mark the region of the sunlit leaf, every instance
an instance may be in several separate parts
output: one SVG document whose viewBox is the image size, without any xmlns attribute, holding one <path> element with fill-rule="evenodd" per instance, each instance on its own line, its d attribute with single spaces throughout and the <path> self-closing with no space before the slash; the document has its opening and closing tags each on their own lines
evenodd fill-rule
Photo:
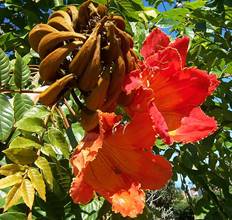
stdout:
<svg viewBox="0 0 232 220">
<path fill-rule="evenodd" d="M 8 99 L 4 94 L 0 94 L 0 141 L 5 141 L 8 137 L 12 129 L 14 121 L 14 116 L 13 109 Z"/>
<path fill-rule="evenodd" d="M 30 167 L 28 171 L 28 175 L 34 188 L 35 188 L 38 193 L 40 197 L 41 198 L 45 201 L 46 201 L 46 197 L 45 195 L 46 191 L 45 188 L 45 184 L 42 176 L 39 171 L 35 168 Z"/>
<path fill-rule="evenodd" d="M 8 56 L 4 53 L 4 52 L 0 47 L 0 87 L 1 87 L 7 84 L 10 78 L 10 64 Z"/>
<path fill-rule="evenodd" d="M 20 136 L 18 136 L 10 143 L 9 148 L 22 148 L 33 147 L 38 149 L 42 147 L 40 144 L 30 139 L 25 138 Z"/>
<path fill-rule="evenodd" d="M 3 151 L 10 160 L 17 164 L 19 164 L 24 165 L 33 163 L 36 160 L 37 156 L 36 151 L 33 150 L 33 148 L 29 147 L 25 148 L 9 148 Z"/>
<path fill-rule="evenodd" d="M 65 158 L 69 158 L 69 146 L 65 138 L 63 133 L 57 129 L 54 128 L 50 129 L 49 128 L 48 134 L 48 138 L 52 146 L 57 147 L 63 154 Z"/>
<path fill-rule="evenodd" d="M 2 178 L 1 180 L 0 178 L 0 189 L 2 189 L 16 184 L 21 182 L 22 180 L 22 175 L 18 173 Z"/>
<path fill-rule="evenodd" d="M 8 176 L 11 175 L 15 174 L 17 172 L 21 172 L 19 171 L 23 172 L 25 169 L 26 168 L 22 166 L 17 164 L 7 164 L 0 167 L 0 175 Z"/>
<path fill-rule="evenodd" d="M 26 112 L 24 116 L 27 117 L 35 117 L 43 119 L 50 115 L 50 112 L 46 107 L 42 106 L 34 106 L 34 107 L 30 109 Z"/>
<path fill-rule="evenodd" d="M 28 179 L 23 179 L 23 181 L 21 185 L 21 194 L 24 201 L 29 208 L 32 209 L 32 206 L 34 202 L 34 195 L 35 193 L 34 188 L 30 180 Z"/>
<path fill-rule="evenodd" d="M 21 197 L 21 192 L 20 187 L 21 189 L 21 184 L 17 184 L 13 186 L 8 193 L 6 197 L 5 202 L 4 211 L 8 210 L 10 207 L 16 205 L 19 201 L 19 200 Z"/>
<path fill-rule="evenodd" d="M 22 57 L 16 51 L 15 54 L 16 60 L 14 70 L 14 81 L 16 86 L 20 89 L 24 88 L 25 86 L 28 82 L 29 76 L 30 78 L 30 73 L 31 73 L 29 68 L 26 64 Z"/>
<path fill-rule="evenodd" d="M 44 124 L 42 119 L 35 117 L 24 117 L 16 123 L 15 126 L 19 129 L 26 131 L 38 133 L 43 131 L 44 129 Z"/>
<path fill-rule="evenodd" d="M 50 157 L 56 158 L 56 152 L 54 150 L 53 146 L 49 144 L 43 144 L 45 145 L 41 148 L 41 152 L 46 155 Z"/>
<path fill-rule="evenodd" d="M 43 157 L 39 156 L 35 162 L 35 165 L 42 170 L 44 177 L 46 181 L 49 185 L 52 189 L 53 187 L 53 177 L 51 169 L 49 164 L 47 160 Z"/>
</svg>

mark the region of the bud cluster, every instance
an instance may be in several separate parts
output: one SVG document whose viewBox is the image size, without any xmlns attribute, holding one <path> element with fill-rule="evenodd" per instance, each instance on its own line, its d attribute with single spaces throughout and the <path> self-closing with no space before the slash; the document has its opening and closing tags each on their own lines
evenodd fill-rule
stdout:
<svg viewBox="0 0 232 220">
<path fill-rule="evenodd" d="M 50 85 L 39 97 L 40 102 L 50 107 L 57 102 L 68 89 L 78 88 L 85 99 L 85 106 L 89 111 L 82 111 L 82 117 L 83 125 L 87 130 L 91 130 L 95 126 L 94 123 L 88 123 L 88 121 L 93 121 L 96 116 L 96 110 L 99 109 L 103 111 L 114 111 L 118 98 L 120 94 L 125 75 L 135 68 L 135 63 L 137 58 L 133 51 L 133 40 L 131 36 L 125 32 L 125 20 L 120 16 L 109 14 L 106 6 L 101 4 L 96 5 L 89 0 L 80 5 L 79 10 L 73 5 L 67 6 L 65 11 L 61 10 L 55 11 L 49 18 L 47 24 L 39 24 L 34 27 L 29 34 L 29 41 L 32 48 L 40 55 L 41 61 L 39 70 L 41 79 Z"/>
</svg>

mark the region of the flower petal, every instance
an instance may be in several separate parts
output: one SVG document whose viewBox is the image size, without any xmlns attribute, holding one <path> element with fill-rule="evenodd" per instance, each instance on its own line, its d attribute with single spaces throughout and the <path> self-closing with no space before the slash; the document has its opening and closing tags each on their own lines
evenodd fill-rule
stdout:
<svg viewBox="0 0 232 220">
<path fill-rule="evenodd" d="M 77 176 L 73 181 L 70 190 L 70 195 L 74 202 L 75 203 L 85 204 L 92 200 L 94 193 L 93 188 L 91 186 L 84 182 L 83 177 L 83 175 L 79 175 L 81 176 Z"/>
<path fill-rule="evenodd" d="M 180 55 L 177 49 L 169 47 L 166 48 L 148 57 L 144 62 L 146 67 L 151 68 L 154 70 L 163 70 L 175 72 L 181 70 L 182 68 L 182 60 Z"/>
<path fill-rule="evenodd" d="M 188 49 L 189 41 L 189 37 L 186 36 L 182 38 L 177 38 L 174 42 L 170 43 L 169 46 L 177 49 L 181 57 L 182 61 L 182 66 L 184 67 L 186 62 L 186 58 Z"/>
<path fill-rule="evenodd" d="M 88 133 L 80 143 L 77 147 L 72 156 L 70 160 L 70 162 L 72 165 L 74 174 L 77 175 L 84 170 L 90 161 L 94 160 L 97 155 L 98 151 L 102 146 L 102 139 L 99 134 L 95 133 Z"/>
<path fill-rule="evenodd" d="M 154 53 L 155 53 L 159 50 L 163 49 L 168 46 L 168 45 L 170 41 L 168 36 L 163 32 L 159 29 L 154 29 L 147 37 L 143 44 L 142 48 L 140 52 L 141 54 L 144 58 L 145 59 Z"/>
<path fill-rule="evenodd" d="M 205 71 L 200 70 L 196 68 L 186 68 L 181 71 L 174 73 L 170 74 L 170 72 L 161 72 L 156 74 L 152 86 L 155 96 L 155 103 L 157 107 L 162 113 L 169 112 L 184 112 L 192 110 L 194 107 L 198 106 L 203 103 L 208 95 L 208 91 L 211 83 L 209 76 Z"/>
<path fill-rule="evenodd" d="M 198 141 L 206 137 L 212 133 L 217 130 L 217 124 L 214 118 L 208 116 L 198 107 L 193 109 L 190 113 L 188 117 L 184 117 L 181 121 L 181 126 L 177 129 L 173 131 L 169 132 L 174 141 L 179 142 L 188 143 Z"/>
<path fill-rule="evenodd" d="M 116 193 L 112 196 L 112 210 L 117 213 L 119 212 L 123 217 L 127 217 L 127 216 L 131 218 L 135 218 L 137 215 L 142 213 L 145 205 L 145 193 L 140 189 L 140 185 L 138 185 L 132 184 L 129 190 L 122 190 Z"/>
<path fill-rule="evenodd" d="M 149 107 L 149 113 L 153 123 L 153 128 L 157 133 L 167 144 L 171 144 L 171 140 L 169 135 L 168 132 L 168 127 L 165 121 L 163 116 L 162 115 L 159 111 L 154 103 L 155 102 L 151 102 L 150 106 Z"/>
</svg>

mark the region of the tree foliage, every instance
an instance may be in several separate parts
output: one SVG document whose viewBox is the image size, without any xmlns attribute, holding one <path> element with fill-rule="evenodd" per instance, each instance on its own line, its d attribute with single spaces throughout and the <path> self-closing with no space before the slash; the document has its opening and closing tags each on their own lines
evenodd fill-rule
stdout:
<svg viewBox="0 0 232 220">
<path fill-rule="evenodd" d="M 52 10 L 62 8 L 67 4 L 79 5 L 82 0 L 42 0 L 5 0 L 0 6 L 0 92 L 0 150 L 1 177 L 0 184 L 0 205 L 6 212 L 0 214 L 0 219 L 26 219 L 26 216 L 41 219 L 122 219 L 122 217 L 112 213 L 109 204 L 101 198 L 94 200 L 85 206 L 73 204 L 68 193 L 72 177 L 71 169 L 68 160 L 72 151 L 83 136 L 84 132 L 78 121 L 80 110 L 73 99 L 67 95 L 68 103 L 60 103 L 58 107 L 49 109 L 39 104 L 33 104 L 33 93 L 23 92 L 33 90 L 42 85 L 38 78 L 38 54 L 31 50 L 28 41 L 28 32 L 38 23 L 45 22 Z M 232 5 L 230 0 L 165 1 L 161 0 L 149 0 L 150 6 L 146 8 L 140 0 L 131 1 L 127 0 L 96 0 L 96 2 L 108 4 L 110 9 L 114 13 L 121 14 L 127 21 L 127 31 L 134 35 L 135 51 L 139 52 L 143 41 L 145 37 L 153 27 L 161 27 L 173 37 L 187 35 L 192 38 L 187 61 L 189 65 L 198 67 L 207 71 L 216 73 L 221 82 L 214 95 L 209 98 L 202 107 L 207 114 L 215 117 L 218 123 L 218 132 L 195 144 L 191 144 L 167 146 L 157 141 L 154 151 L 163 155 L 172 162 L 174 171 L 173 182 L 179 177 L 182 181 L 182 189 L 186 192 L 188 201 L 196 219 L 228 219 L 232 218 L 231 206 L 232 202 L 232 145 L 231 140 L 232 118 L 232 77 Z M 198 200 L 194 200 L 189 194 L 186 176 L 203 194 Z M 159 214 L 149 206 L 138 219 L 151 219 Z M 172 8 L 162 12 L 158 11 L 157 7 L 163 4 Z M 75 115 L 70 109 L 75 110 Z"/>
</svg>

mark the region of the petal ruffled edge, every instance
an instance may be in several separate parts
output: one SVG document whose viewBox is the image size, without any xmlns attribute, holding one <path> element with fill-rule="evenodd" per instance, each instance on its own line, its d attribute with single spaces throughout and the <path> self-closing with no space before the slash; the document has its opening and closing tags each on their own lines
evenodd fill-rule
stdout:
<svg viewBox="0 0 232 220">
<path fill-rule="evenodd" d="M 176 39 L 176 40 L 169 44 L 170 47 L 177 49 L 177 50 L 179 53 L 181 57 L 182 63 L 182 67 L 184 67 L 186 63 L 186 58 L 188 50 L 189 42 L 190 41 L 189 37 L 185 36 L 184 37 Z"/>
<path fill-rule="evenodd" d="M 102 146 L 102 138 L 99 134 L 95 133 L 88 133 L 80 143 L 74 152 L 71 157 L 70 162 L 71 163 L 74 175 L 78 175 L 85 169 L 89 162 L 93 161 L 96 158 L 98 151 Z"/>
<path fill-rule="evenodd" d="M 170 131 L 169 134 L 174 141 L 176 142 L 189 143 L 199 141 L 208 136 L 217 130 L 217 125 L 216 120 L 212 117 L 207 116 L 200 108 L 201 107 L 195 107 L 190 113 L 188 117 L 186 117 L 182 118 L 180 127 L 174 131 Z"/>
<path fill-rule="evenodd" d="M 208 90 L 208 95 L 210 95 L 215 91 L 218 86 L 219 86 L 220 82 L 221 81 L 217 80 L 217 76 L 214 74 L 209 74 L 210 84 L 210 86 Z"/>
<path fill-rule="evenodd" d="M 139 187 L 141 187 L 140 184 L 132 184 L 129 190 L 122 190 L 114 194 L 111 198 L 112 206 L 112 210 L 116 213 L 120 213 L 123 217 L 127 217 L 127 216 L 131 218 L 135 218 L 137 215 L 142 214 L 145 204 L 145 195 L 144 191 Z"/>
</svg>

